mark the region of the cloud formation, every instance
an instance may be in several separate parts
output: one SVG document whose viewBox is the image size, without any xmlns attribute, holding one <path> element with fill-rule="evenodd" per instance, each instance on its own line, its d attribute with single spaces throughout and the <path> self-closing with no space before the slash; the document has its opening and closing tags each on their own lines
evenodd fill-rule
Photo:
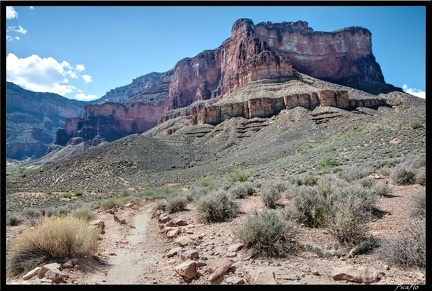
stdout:
<svg viewBox="0 0 432 291">
<path fill-rule="evenodd" d="M 58 94 L 64 96 L 77 90 L 77 88 L 69 83 L 69 78 L 73 79 L 78 78 L 79 69 L 84 69 L 84 65 L 77 65 L 75 68 L 65 61 L 60 63 L 52 57 L 42 58 L 34 54 L 26 58 L 19 58 L 12 53 L 8 53 L 6 60 L 6 79 L 29 90 L 37 92 L 49 92 Z M 77 94 L 79 98 L 91 98 L 95 95 Z M 85 75 L 88 80 L 91 80 L 91 76 Z"/>
<path fill-rule="evenodd" d="M 9 26 L 7 31 L 11 30 L 18 33 L 24 34 L 28 33 L 27 32 L 24 28 L 19 25 L 19 26 L 18 30 L 15 26 Z"/>
<path fill-rule="evenodd" d="M 13 6 L 6 6 L 6 19 L 9 19 L 18 18 L 18 13 L 15 11 Z"/>
<path fill-rule="evenodd" d="M 79 93 L 75 95 L 75 99 L 82 101 L 89 101 L 97 99 L 97 96 L 95 95 L 90 95 L 92 94 L 87 95 L 83 93 Z"/>
<path fill-rule="evenodd" d="M 407 93 L 415 96 L 418 97 L 425 99 L 426 97 L 426 92 L 418 89 L 413 88 L 409 88 L 405 83 L 402 87 L 403 91 Z"/>
<path fill-rule="evenodd" d="M 88 75 L 83 75 L 82 78 L 84 79 L 85 83 L 93 82 L 92 81 L 92 77 Z"/>
</svg>

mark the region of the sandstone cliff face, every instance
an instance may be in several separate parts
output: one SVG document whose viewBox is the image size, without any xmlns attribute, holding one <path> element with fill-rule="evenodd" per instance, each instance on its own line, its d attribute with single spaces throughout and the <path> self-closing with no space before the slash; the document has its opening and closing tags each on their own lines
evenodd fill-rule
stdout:
<svg viewBox="0 0 432 291">
<path fill-rule="evenodd" d="M 191 116 L 193 122 L 210 123 L 215 124 L 236 116 L 242 116 L 247 118 L 271 116 L 285 108 L 300 106 L 311 108 L 318 106 L 333 106 L 343 108 L 351 108 L 355 106 L 375 106 L 382 104 L 382 100 L 350 100 L 344 91 L 327 91 L 317 89 L 315 93 L 308 92 L 270 97 L 249 98 L 245 101 L 232 100 L 223 104 L 206 104 L 200 101 L 227 99 L 235 90 L 255 81 L 266 79 L 277 81 L 285 81 L 290 78 L 295 78 L 294 70 L 316 78 L 339 84 L 372 91 L 396 88 L 385 83 L 380 67 L 372 53 L 371 32 L 361 27 L 351 27 L 332 32 L 315 32 L 305 21 L 274 23 L 268 22 L 255 24 L 249 19 L 239 19 L 233 25 L 230 37 L 214 50 L 206 50 L 194 57 L 180 60 L 173 69 L 163 74 L 152 73 L 136 79 L 131 85 L 115 89 L 111 95 L 129 97 L 122 102 L 127 106 L 112 103 L 102 106 L 87 106 L 82 119 L 69 119 L 64 129 L 58 133 L 56 143 L 65 144 L 67 138 L 76 137 L 91 139 L 100 136 L 109 140 L 133 133 L 140 133 L 159 123 L 180 116 Z M 123 92 L 132 88 L 142 88 L 131 95 Z M 137 84 L 146 84 L 144 89 Z"/>
<path fill-rule="evenodd" d="M 167 102 L 162 102 L 154 106 L 144 104 L 136 103 L 130 106 L 126 106 L 118 103 L 108 102 L 101 104 L 92 104 L 84 106 L 84 113 L 82 118 L 71 118 L 66 120 L 65 128 L 58 131 L 56 137 L 55 144 L 66 145 L 71 138 L 79 137 L 86 141 L 91 141 L 95 139 L 99 141 L 112 141 L 131 134 L 141 133 L 153 127 L 157 124 L 158 118 L 167 110 Z"/>
</svg>

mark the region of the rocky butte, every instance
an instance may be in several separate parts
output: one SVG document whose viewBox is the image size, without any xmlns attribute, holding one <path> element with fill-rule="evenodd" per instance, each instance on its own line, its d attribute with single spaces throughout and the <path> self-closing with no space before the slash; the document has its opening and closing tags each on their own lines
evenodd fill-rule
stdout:
<svg viewBox="0 0 432 291">
<path fill-rule="evenodd" d="M 333 83 L 361 90 L 375 95 L 401 89 L 386 83 L 380 67 L 372 53 L 372 38 L 370 30 L 360 27 L 350 27 L 331 32 L 314 31 L 305 21 L 274 23 L 266 22 L 255 24 L 249 19 L 239 19 L 233 24 L 231 36 L 216 49 L 203 51 L 193 58 L 185 58 L 179 61 L 172 70 L 162 74 L 152 74 L 138 80 L 146 80 L 146 85 L 138 92 L 136 84 L 132 91 L 125 87 L 120 89 L 132 95 L 125 98 L 116 93 L 115 100 L 124 100 L 123 104 L 111 102 L 85 106 L 83 116 L 67 119 L 65 128 L 58 131 L 55 143 L 62 145 L 84 141 L 97 145 L 102 140 L 111 141 L 130 134 L 144 132 L 157 124 L 179 116 L 189 116 L 192 123 L 206 123 L 217 124 L 231 117 L 242 116 L 247 118 L 271 116 L 286 108 L 301 106 L 312 109 L 318 106 L 333 106 L 350 110 L 358 106 L 373 107 L 385 105 L 385 101 L 377 98 L 359 101 L 351 99 L 346 90 L 322 90 L 305 85 L 303 92 L 282 93 L 266 97 L 249 96 L 240 100 L 233 97 L 238 90 L 256 81 L 265 80 L 282 84 L 291 80 L 301 80 L 302 74 Z"/>
</svg>

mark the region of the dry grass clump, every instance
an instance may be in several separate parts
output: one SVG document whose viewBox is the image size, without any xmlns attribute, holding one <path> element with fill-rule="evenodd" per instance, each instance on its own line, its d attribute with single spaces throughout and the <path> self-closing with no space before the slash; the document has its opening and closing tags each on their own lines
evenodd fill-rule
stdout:
<svg viewBox="0 0 432 291">
<path fill-rule="evenodd" d="M 295 245 L 294 240 L 298 232 L 295 223 L 289 220 L 285 220 L 275 209 L 266 209 L 248 218 L 241 228 L 236 231 L 236 236 L 244 242 L 246 248 L 252 249 L 253 253 L 260 256 L 271 257 L 283 257 L 294 250 L 296 245 Z"/>
<path fill-rule="evenodd" d="M 58 216 L 43 219 L 33 228 L 28 229 L 16 237 L 10 240 L 7 246 L 7 266 L 8 272 L 16 273 L 20 273 L 38 265 L 42 263 L 58 259 L 75 258 L 86 258 L 91 256 L 96 252 L 98 245 L 99 231 L 95 228 L 89 226 L 88 221 L 72 216 Z"/>
</svg>

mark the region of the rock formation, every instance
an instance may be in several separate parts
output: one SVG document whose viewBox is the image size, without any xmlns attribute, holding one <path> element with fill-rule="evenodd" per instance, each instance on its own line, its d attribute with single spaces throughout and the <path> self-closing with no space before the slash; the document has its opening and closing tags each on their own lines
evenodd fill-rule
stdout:
<svg viewBox="0 0 432 291">
<path fill-rule="evenodd" d="M 79 137 L 85 140 L 91 140 L 99 137 L 103 140 L 112 140 L 134 133 L 140 133 L 166 120 L 180 116 L 190 116 L 193 122 L 216 124 L 232 117 L 240 116 L 248 118 L 273 116 L 282 110 L 301 106 L 312 109 L 318 106 L 332 106 L 347 109 L 352 109 L 359 106 L 374 107 L 385 105 L 384 99 L 372 98 L 361 100 L 350 99 L 346 90 L 327 90 L 317 88 L 313 91 L 301 92 L 270 97 L 252 97 L 241 101 L 229 99 L 233 92 L 255 81 L 268 80 L 275 82 L 283 82 L 298 78 L 295 71 L 322 80 L 363 90 L 375 94 L 386 91 L 402 90 L 385 83 L 381 69 L 372 53 L 371 31 L 361 27 L 350 27 L 331 32 L 316 32 L 304 21 L 275 23 L 267 22 L 255 24 L 249 19 L 239 19 L 233 25 L 230 38 L 224 41 L 217 49 L 203 51 L 194 57 L 180 60 L 173 69 L 163 74 L 153 73 L 134 79 L 132 84 L 111 90 L 101 101 L 112 100 L 123 100 L 123 104 L 109 103 L 85 106 L 83 118 L 67 119 L 65 129 L 59 130 L 55 143 L 65 145 L 70 138 Z"/>
<path fill-rule="evenodd" d="M 66 119 L 83 114 L 83 106 L 88 103 L 81 101 L 71 100 L 56 94 L 33 92 L 22 88 L 11 82 L 6 82 L 6 119 L 7 123 L 6 130 L 6 158 L 21 159 L 28 157 L 38 158 L 46 154 L 48 147 L 54 140 L 57 129 L 64 127 Z"/>
</svg>

